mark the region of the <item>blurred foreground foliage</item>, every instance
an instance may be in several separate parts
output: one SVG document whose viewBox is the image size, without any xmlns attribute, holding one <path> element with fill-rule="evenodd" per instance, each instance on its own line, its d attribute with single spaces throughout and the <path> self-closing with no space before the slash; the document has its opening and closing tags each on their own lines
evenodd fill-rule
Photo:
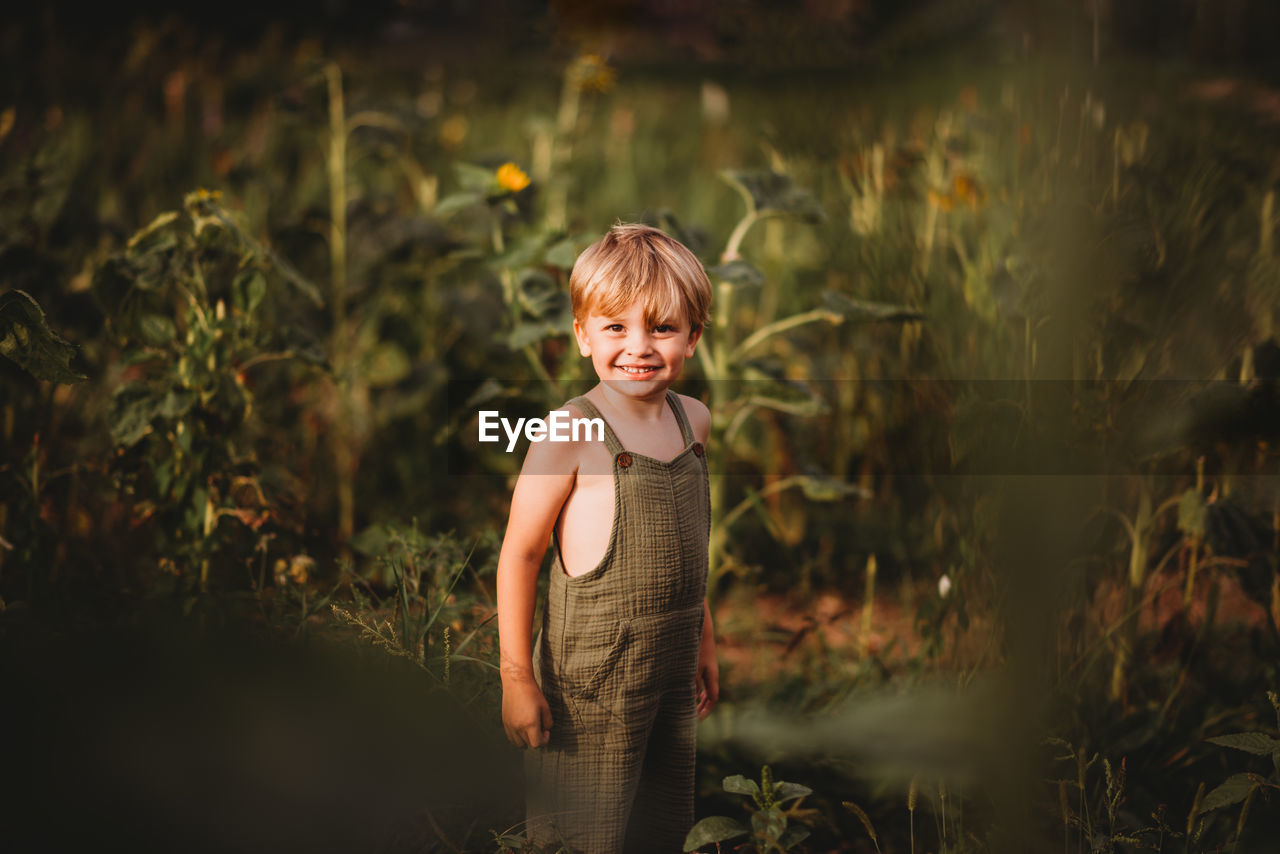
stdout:
<svg viewBox="0 0 1280 854">
<path fill-rule="evenodd" d="M 394 708 L 405 684 L 456 716 L 427 725 L 391 717 L 406 768 L 469 761 L 494 746 L 468 740 L 459 760 L 440 734 L 497 715 L 492 574 L 518 457 L 473 442 L 476 409 L 487 404 L 540 415 L 590 380 L 569 338 L 567 278 L 576 254 L 617 219 L 658 223 L 699 253 L 717 286 L 714 319 L 685 387 L 714 409 L 716 594 L 832 590 L 858 605 L 793 634 L 763 710 L 734 697 L 735 665 L 725 666 L 726 702 L 704 729 L 701 813 L 741 814 L 717 786 L 765 762 L 805 793 L 805 839 L 757 800 L 751 844 L 889 850 L 1264 850 L 1277 831 L 1275 729 L 1262 699 L 1277 686 L 1280 536 L 1280 366 L 1274 96 L 1264 84 L 1111 58 L 1096 65 L 1027 50 L 965 74 L 922 60 L 906 74 L 839 65 L 801 76 L 748 74 L 730 64 L 672 68 L 608 57 L 603 47 L 503 55 L 487 44 L 466 64 L 333 47 L 273 30 L 255 44 L 204 44 L 175 21 L 135 28 L 110 81 L 71 76 L 100 99 L 44 93 L 0 105 L 0 627 L 14 640 L 40 633 L 38 614 L 78 621 L 174 604 L 184 619 L 140 637 L 121 627 L 122 655 L 199 626 L 268 628 L 305 644 L 330 644 L 398 685 L 368 688 L 374 709 Z M 136 725 L 161 761 L 173 702 L 206 708 L 192 723 L 225 739 L 298 746 L 275 764 L 294 768 L 336 732 L 384 727 L 368 709 L 296 728 L 350 672 L 314 675 L 287 709 L 239 684 L 258 652 L 210 666 L 192 641 L 153 666 L 187 676 Z M 505 805 L 415 813 L 400 796 L 459 805 L 409 771 L 378 788 L 395 847 L 480 846 L 517 811 Z M 6 662 L 36 709 L 59 704 L 35 688 L 44 667 L 92 696 L 97 672 L 54 636 L 45 659 Z M 265 714 L 267 733 L 229 729 L 214 697 L 224 682 L 191 682 L 205 665 Z M 137 735 L 123 710 L 80 743 L 90 764 Z M 879 605 L 897 597 L 917 642 L 881 645 Z M 134 815 L 157 795 L 141 770 L 101 814 Z M 369 838 L 344 823 L 314 847 L 363 847 Z M 358 732 L 336 747 L 349 759 L 370 742 Z M 218 781 L 234 779 L 249 761 L 232 753 Z M 239 815 L 243 805 L 207 795 L 209 810 Z M 309 787 L 280 777 L 271 793 Z M 720 840 L 747 830 L 725 818 Z M 827 643 L 843 625 L 852 643 Z"/>
</svg>

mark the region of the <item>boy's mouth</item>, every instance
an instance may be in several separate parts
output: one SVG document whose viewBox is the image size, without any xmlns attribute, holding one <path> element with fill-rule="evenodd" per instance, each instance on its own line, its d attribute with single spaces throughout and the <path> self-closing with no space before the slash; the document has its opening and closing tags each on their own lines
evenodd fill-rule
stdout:
<svg viewBox="0 0 1280 854">
<path fill-rule="evenodd" d="M 657 366 L 642 366 L 616 365 L 617 368 L 625 373 L 635 376 L 646 376 L 658 370 Z"/>
</svg>

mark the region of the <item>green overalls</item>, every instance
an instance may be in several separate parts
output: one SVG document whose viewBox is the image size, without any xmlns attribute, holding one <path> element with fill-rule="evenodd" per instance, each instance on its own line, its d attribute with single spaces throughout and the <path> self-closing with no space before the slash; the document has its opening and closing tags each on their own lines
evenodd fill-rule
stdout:
<svg viewBox="0 0 1280 854">
<path fill-rule="evenodd" d="M 675 392 L 666 391 L 686 448 L 668 463 L 625 450 L 605 421 L 605 442 L 613 457 L 615 511 L 609 544 L 598 567 L 572 578 L 563 569 L 558 540 L 539 634 L 533 649 L 534 672 L 554 718 L 549 743 L 525 753 L 527 834 L 540 844 L 557 843 L 584 854 L 680 852 L 693 820 L 696 712 L 695 680 L 706 588 L 710 509 L 707 463 Z M 572 400 L 588 417 L 603 417 L 590 401 L 581 396 Z"/>
</svg>

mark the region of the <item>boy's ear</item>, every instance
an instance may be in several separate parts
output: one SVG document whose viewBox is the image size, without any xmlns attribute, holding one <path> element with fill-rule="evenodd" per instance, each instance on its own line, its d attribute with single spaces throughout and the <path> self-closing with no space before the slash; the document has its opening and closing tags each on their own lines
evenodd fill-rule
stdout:
<svg viewBox="0 0 1280 854">
<path fill-rule="evenodd" d="M 589 342 L 579 321 L 576 317 L 573 322 L 573 330 L 579 346 L 580 354 L 584 357 L 588 357 L 591 355 Z"/>
<path fill-rule="evenodd" d="M 692 329 L 690 333 L 685 355 L 686 359 L 693 357 L 696 345 L 702 334 L 704 327 L 700 326 Z"/>
</svg>

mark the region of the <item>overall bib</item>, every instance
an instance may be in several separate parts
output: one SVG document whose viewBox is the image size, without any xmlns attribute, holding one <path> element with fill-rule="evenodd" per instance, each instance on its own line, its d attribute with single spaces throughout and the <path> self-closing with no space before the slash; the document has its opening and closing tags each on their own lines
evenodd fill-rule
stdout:
<svg viewBox="0 0 1280 854">
<path fill-rule="evenodd" d="M 614 459 L 614 515 L 609 544 L 598 566 L 576 578 L 565 574 L 557 538 L 547 597 L 533 654 L 535 676 L 550 707 L 553 720 L 549 744 L 525 751 L 527 834 L 540 844 L 559 844 L 582 854 L 614 854 L 621 851 L 680 852 L 693 820 L 696 713 L 695 681 L 707 579 L 710 506 L 707 463 L 676 394 L 668 389 L 666 398 L 679 424 L 685 447 L 674 459 L 666 462 L 626 451 L 605 421 L 605 442 Z M 589 417 L 603 417 L 590 401 L 581 396 L 571 401 Z"/>
</svg>

